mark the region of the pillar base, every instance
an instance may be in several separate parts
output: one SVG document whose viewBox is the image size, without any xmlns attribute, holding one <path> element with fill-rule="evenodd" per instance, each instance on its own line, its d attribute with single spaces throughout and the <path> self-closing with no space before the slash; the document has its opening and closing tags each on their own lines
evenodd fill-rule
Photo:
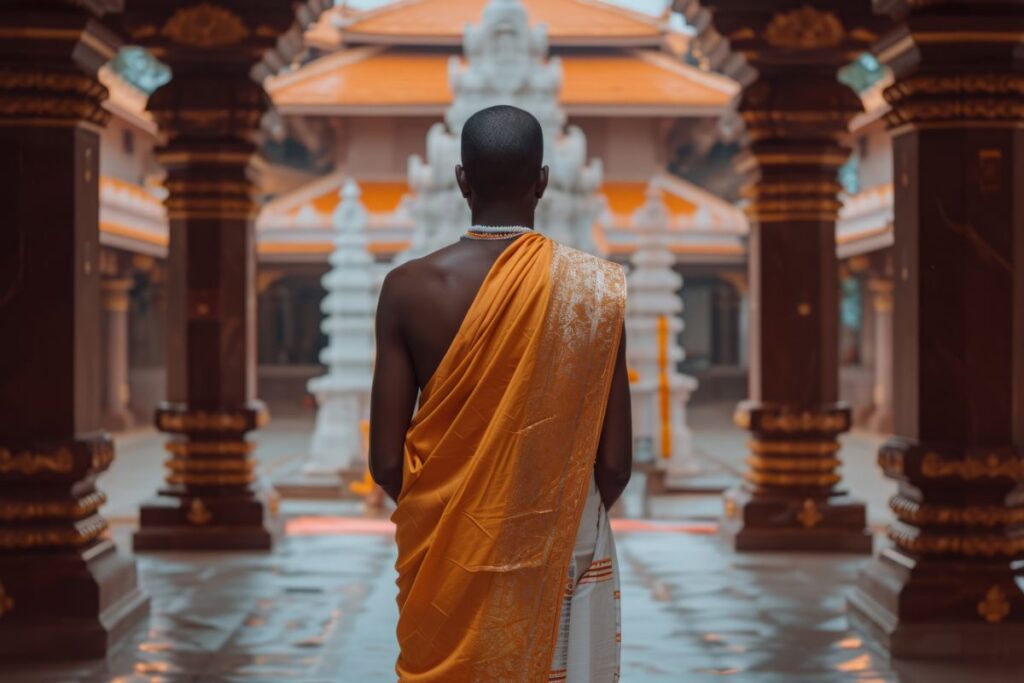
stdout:
<svg viewBox="0 0 1024 683">
<path fill-rule="evenodd" d="M 148 598 L 139 590 L 134 562 L 118 554 L 112 541 L 102 540 L 77 551 L 0 556 L 0 576 L 3 582 L 0 594 L 0 659 L 15 660 L 99 658 L 105 656 L 111 646 L 148 612 Z"/>
<path fill-rule="evenodd" d="M 246 491 L 235 496 L 221 492 L 207 496 L 196 493 L 179 494 L 163 490 L 158 496 L 143 503 L 140 510 L 140 526 L 133 538 L 134 551 L 191 550 L 270 550 L 281 531 L 276 512 L 276 493 Z"/>
<path fill-rule="evenodd" d="M 848 599 L 848 614 L 851 625 L 883 646 L 895 657 L 947 659 L 953 657 L 998 657 L 1024 660 L 1020 644 L 1024 639 L 1024 597 L 1009 563 L 995 563 L 987 561 L 916 559 L 893 548 L 887 548 L 860 573 L 857 587 Z"/>
<path fill-rule="evenodd" d="M 866 523 L 866 510 L 864 504 L 842 494 L 825 497 L 780 496 L 752 491 L 742 485 L 724 493 L 725 517 L 722 524 L 722 533 L 729 538 L 734 549 L 740 551 L 821 551 L 863 553 L 871 553 L 873 540 Z"/>
</svg>

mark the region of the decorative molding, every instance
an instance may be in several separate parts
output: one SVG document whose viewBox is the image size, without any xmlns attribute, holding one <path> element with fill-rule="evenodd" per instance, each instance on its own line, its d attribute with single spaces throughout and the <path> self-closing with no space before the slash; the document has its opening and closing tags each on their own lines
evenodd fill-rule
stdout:
<svg viewBox="0 0 1024 683">
<path fill-rule="evenodd" d="M 984 478 L 1007 478 L 1015 480 L 1024 479 L 1024 459 L 1018 456 L 1013 456 L 1005 458 L 993 453 L 985 455 L 969 455 L 961 460 L 947 460 L 937 453 L 928 451 L 923 457 L 920 468 L 922 475 L 927 478 L 955 477 L 966 480 L 972 480 Z"/>
<path fill-rule="evenodd" d="M 811 431 L 830 432 L 842 432 L 849 428 L 849 418 L 843 413 L 819 413 L 808 411 L 799 413 L 761 414 L 756 430 L 766 432 L 807 432 Z"/>
<path fill-rule="evenodd" d="M 768 44 L 780 48 L 803 50 L 811 50 L 836 47 L 842 43 L 846 35 L 842 22 L 834 13 L 820 10 L 806 4 L 804 7 L 776 14 L 764 31 L 764 37 Z"/>
<path fill-rule="evenodd" d="M 974 506 L 959 507 L 934 505 L 919 503 L 900 495 L 890 498 L 889 507 L 900 520 L 913 525 L 998 526 L 1024 524 L 1024 507 Z"/>
<path fill-rule="evenodd" d="M 229 10 L 206 2 L 179 9 L 170 17 L 161 30 L 162 35 L 181 45 L 200 48 L 216 48 L 230 46 L 242 41 L 250 35 L 250 31 L 242 19 Z"/>
<path fill-rule="evenodd" d="M 241 432 L 252 430 L 254 421 L 258 427 L 261 419 L 248 413 L 213 413 L 201 411 L 182 413 L 161 413 L 158 418 L 158 425 L 161 430 L 169 432 L 216 431 Z"/>
<path fill-rule="evenodd" d="M 251 441 L 172 441 L 165 443 L 164 449 L 174 455 L 184 457 L 195 455 L 232 455 L 245 456 L 253 451 L 256 444 Z"/>
<path fill-rule="evenodd" d="M 0 520 L 7 521 L 47 519 L 78 519 L 95 513 L 108 500 L 104 493 L 96 491 L 76 500 L 66 501 L 17 501 L 11 500 L 0 503 Z"/>
<path fill-rule="evenodd" d="M 175 473 L 197 473 L 201 474 L 213 472 L 218 473 L 250 473 L 256 468 L 256 461 L 247 459 L 231 459 L 219 460 L 194 458 L 182 459 L 168 459 L 164 464 L 166 468 Z"/>
<path fill-rule="evenodd" d="M 256 479 L 254 473 L 230 474 L 199 474 L 173 472 L 165 477 L 165 482 L 172 485 L 201 486 L 244 486 L 254 483 Z"/>
<path fill-rule="evenodd" d="M 833 458 L 809 458 L 791 459 L 765 458 L 758 456 L 749 456 L 746 460 L 747 464 L 754 469 L 764 471 L 832 472 L 841 465 L 840 460 Z"/>
<path fill-rule="evenodd" d="M 900 529 L 895 526 L 889 526 L 888 537 L 899 547 L 911 553 L 961 555 L 969 557 L 994 557 L 999 556 L 1014 557 L 1024 553 L 1024 538 L 992 535 L 985 536 L 977 535 L 938 535 Z"/>
<path fill-rule="evenodd" d="M 780 441 L 765 441 L 758 439 L 753 439 L 749 443 L 752 452 L 759 454 L 782 455 L 830 456 L 839 451 L 840 446 L 837 440 Z"/>
<path fill-rule="evenodd" d="M 66 448 L 62 448 L 52 453 L 36 453 L 29 451 L 24 451 L 16 454 L 5 448 L 0 448 L 0 474 L 17 473 L 30 476 L 47 471 L 62 474 L 70 473 L 74 467 L 74 458 L 70 450 Z"/>
<path fill-rule="evenodd" d="M 24 549 L 46 547 L 74 547 L 83 545 L 96 539 L 108 529 L 107 521 L 97 515 L 72 527 L 64 529 L 34 529 L 30 528 L 8 529 L 0 529 L 0 549 Z"/>
<path fill-rule="evenodd" d="M 809 487 L 820 487 L 825 488 L 833 486 L 841 480 L 840 476 L 836 474 L 798 474 L 782 473 L 778 474 L 753 471 L 748 471 L 743 476 L 750 482 L 760 486 Z"/>
<path fill-rule="evenodd" d="M 891 102 L 909 96 L 920 94 L 930 95 L 949 94 L 970 94 L 996 95 L 1009 94 L 1024 95 L 1024 75 L 1013 73 L 970 73 L 966 74 L 932 75 L 916 75 L 901 80 L 890 86 L 886 91 L 886 99 Z"/>
</svg>

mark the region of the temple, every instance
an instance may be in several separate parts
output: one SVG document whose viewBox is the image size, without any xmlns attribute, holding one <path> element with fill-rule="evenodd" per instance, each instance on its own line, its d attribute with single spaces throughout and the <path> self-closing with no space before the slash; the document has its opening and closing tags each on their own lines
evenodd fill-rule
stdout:
<svg viewBox="0 0 1024 683">
<path fill-rule="evenodd" d="M 261 174 L 261 193 L 268 198 L 257 219 L 258 297 L 258 372 L 264 395 L 279 412 L 302 402 L 307 382 L 319 374 L 319 353 L 327 338 L 318 330 L 320 286 L 332 248 L 332 218 L 345 180 L 357 181 L 368 213 L 367 240 L 371 254 L 382 264 L 412 252 L 417 222 L 429 222 L 431 182 L 453 183 L 445 174 L 429 170 L 430 128 L 444 118 L 454 127 L 485 100 L 469 101 L 446 116 L 455 92 L 467 88 L 457 77 L 472 56 L 462 50 L 464 26 L 480 21 L 486 2 L 457 2 L 441 13 L 424 0 L 358 12 L 340 5 L 325 12 L 303 33 L 307 51 L 303 62 L 285 66 L 265 83 L 276 109 L 264 122 L 266 161 Z M 599 163 L 588 172 L 595 196 L 576 220 L 571 209 L 556 209 L 559 224 L 578 223 L 579 245 L 625 263 L 638 246 L 633 219 L 652 180 L 661 190 L 670 214 L 668 247 L 676 256 L 676 269 L 686 280 L 687 326 L 678 339 L 687 349 L 683 370 L 704 381 L 703 397 L 738 399 L 744 395 L 747 339 L 746 218 L 736 206 L 741 176 L 730 168 L 738 137 L 732 106 L 739 83 L 709 67 L 691 27 L 674 25 L 667 14 L 651 15 L 605 3 L 561 0 L 520 5 L 531 25 L 544 27 L 542 62 L 552 58 L 548 77 L 558 111 L 547 127 L 571 124 L 580 153 Z M 142 419 L 162 391 L 162 321 L 157 315 L 169 235 L 160 171 L 154 155 L 159 133 L 146 105 L 146 78 L 160 80 L 160 70 L 130 52 L 99 72 L 111 95 L 104 105 L 114 115 L 104 132 L 101 177 L 101 238 L 112 283 L 134 279 L 137 295 L 127 299 L 126 334 L 115 337 L 105 388 L 108 427 Z M 886 426 L 891 420 L 891 383 L 883 369 L 892 352 L 885 319 L 885 282 L 891 279 L 892 191 L 882 93 L 892 77 L 869 55 L 845 69 L 856 82 L 866 111 L 853 119 L 849 134 L 856 150 L 842 172 L 844 200 L 835 239 L 842 275 L 841 394 L 853 407 L 856 424 Z"/>
<path fill-rule="evenodd" d="M 244 677 L 382 680 L 390 674 L 390 529 L 364 467 L 375 300 L 387 269 L 455 240 L 470 219 L 452 175 L 463 122 L 479 108 L 506 102 L 531 111 L 542 124 L 552 187 L 538 209 L 538 228 L 555 239 L 622 264 L 629 273 L 628 360 L 634 407 L 636 476 L 613 514 L 627 565 L 623 599 L 637 605 L 623 639 L 644 632 L 645 646 L 623 651 L 625 680 L 679 680 L 679 674 L 765 671 L 834 680 L 972 680 L 980 656 L 999 674 L 1018 672 L 1024 608 L 1020 577 L 1024 419 L 1024 227 L 1020 202 L 1022 10 L 1018 2 L 812 2 L 724 0 L 211 0 L 203 2 L 18 0 L 0 8 L 0 156 L 7 181 L 0 186 L 0 431 L 0 656 L 16 680 L 88 680 L 168 672 L 205 679 Z M 772 647 L 731 624 L 739 613 L 770 625 Z M 216 640 L 216 657 L 190 657 L 187 643 Z M 743 611 L 764 596 L 779 608 L 773 617 Z M 948 660 L 942 667 L 904 668 L 904 658 Z M 274 666 L 255 654 L 272 641 Z M 716 626 L 679 625 L 680 613 Z M 680 586 L 710 586 L 707 600 Z M 797 666 L 792 653 L 815 652 Z"/>
</svg>

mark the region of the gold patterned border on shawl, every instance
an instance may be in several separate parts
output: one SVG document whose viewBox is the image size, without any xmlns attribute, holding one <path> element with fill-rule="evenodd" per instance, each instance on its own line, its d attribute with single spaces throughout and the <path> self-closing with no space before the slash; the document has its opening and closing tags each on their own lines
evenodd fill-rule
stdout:
<svg viewBox="0 0 1024 683">
<path fill-rule="evenodd" d="M 554 648 L 568 567 L 596 456 L 624 317 L 626 286 L 621 266 L 556 243 L 552 255 L 552 294 L 542 331 L 533 382 L 527 399 L 524 424 L 535 425 L 524 437 L 523 448 L 535 459 L 550 459 L 564 462 L 562 476 L 550 485 L 555 516 L 545 551 L 545 574 L 540 591 L 536 591 L 535 619 L 525 652 L 524 681 L 546 680 Z M 568 419 L 550 419 L 559 414 Z"/>
</svg>

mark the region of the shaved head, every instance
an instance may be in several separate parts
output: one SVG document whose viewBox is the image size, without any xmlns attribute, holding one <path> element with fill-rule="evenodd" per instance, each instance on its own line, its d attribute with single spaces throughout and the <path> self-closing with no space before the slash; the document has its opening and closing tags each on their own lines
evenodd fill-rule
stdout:
<svg viewBox="0 0 1024 683">
<path fill-rule="evenodd" d="M 519 108 L 507 105 L 498 105 L 481 110 L 470 117 L 463 126 L 461 138 L 461 159 L 466 181 L 477 199 L 484 202 L 503 202 L 520 200 L 535 193 L 542 177 L 543 149 L 543 134 L 539 123 L 533 115 Z"/>
</svg>

